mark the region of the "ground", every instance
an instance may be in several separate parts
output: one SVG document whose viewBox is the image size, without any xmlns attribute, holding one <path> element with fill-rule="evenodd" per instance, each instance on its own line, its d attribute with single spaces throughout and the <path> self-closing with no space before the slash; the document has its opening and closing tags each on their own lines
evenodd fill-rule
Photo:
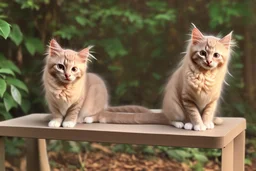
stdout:
<svg viewBox="0 0 256 171">
<path fill-rule="evenodd" d="M 203 170 L 196 167 L 197 163 L 196 161 L 182 162 L 178 162 L 174 160 L 170 159 L 164 154 L 159 154 L 156 156 L 152 156 L 139 154 L 135 154 L 119 153 L 113 152 L 107 147 L 97 143 L 93 143 L 94 151 L 85 152 L 81 153 L 62 152 L 49 151 L 48 155 L 50 160 L 51 170 L 56 171 L 194 171 L 198 171 Z M 21 158 L 7 158 L 6 165 L 7 171 L 26 171 L 26 160 L 24 156 L 19 157 Z M 204 171 L 220 171 L 220 165 L 219 161 L 215 160 L 216 161 L 208 161 L 204 166 Z M 246 171 L 256 171 L 256 161 L 253 161 L 251 166 L 246 165 Z"/>
</svg>

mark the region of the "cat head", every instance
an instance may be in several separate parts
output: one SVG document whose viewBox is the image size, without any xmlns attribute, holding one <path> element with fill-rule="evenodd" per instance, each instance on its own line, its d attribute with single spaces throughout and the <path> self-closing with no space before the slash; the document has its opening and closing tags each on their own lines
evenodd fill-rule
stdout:
<svg viewBox="0 0 256 171">
<path fill-rule="evenodd" d="M 206 36 L 202 34 L 198 28 L 194 27 L 192 30 L 191 37 L 190 48 L 191 52 L 190 54 L 191 60 L 195 63 L 201 68 L 205 70 L 212 70 L 219 67 L 223 66 L 228 63 L 229 57 L 231 52 L 232 44 L 233 46 L 232 37 L 232 32 L 222 38 L 218 38 L 213 36 Z"/>
<path fill-rule="evenodd" d="M 63 49 L 58 43 L 55 39 L 52 39 L 49 44 L 49 46 L 46 60 L 47 60 L 46 64 L 49 72 L 55 78 L 62 83 L 67 84 L 71 83 L 80 78 L 86 73 L 87 65 L 87 61 L 91 59 L 88 58 L 93 57 L 90 53 L 90 48 L 91 50 L 92 46 L 85 48 L 78 52 L 68 49 Z"/>
</svg>

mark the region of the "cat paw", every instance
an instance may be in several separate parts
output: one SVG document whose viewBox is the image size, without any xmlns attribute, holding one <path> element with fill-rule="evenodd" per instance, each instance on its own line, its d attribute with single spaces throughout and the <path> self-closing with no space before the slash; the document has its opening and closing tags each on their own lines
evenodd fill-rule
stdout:
<svg viewBox="0 0 256 171">
<path fill-rule="evenodd" d="M 51 127 L 55 128 L 60 127 L 61 123 L 60 121 L 55 120 L 51 120 L 48 124 L 49 127 Z"/>
<path fill-rule="evenodd" d="M 213 129 L 214 127 L 214 123 L 212 122 L 205 122 L 204 124 L 206 127 L 206 129 Z"/>
<path fill-rule="evenodd" d="M 99 122 L 102 123 L 107 123 L 107 121 L 105 117 L 103 117 L 99 119 Z"/>
<path fill-rule="evenodd" d="M 184 129 L 188 130 L 192 130 L 193 126 L 193 124 L 191 123 L 185 123 L 184 128 Z"/>
<path fill-rule="evenodd" d="M 62 125 L 64 127 L 69 128 L 73 128 L 76 124 L 76 122 L 70 121 L 64 121 Z"/>
<path fill-rule="evenodd" d="M 185 123 L 181 122 L 180 122 L 175 121 L 171 122 L 171 126 L 172 125 L 175 127 L 180 129 L 183 128 L 184 124 Z"/>
<path fill-rule="evenodd" d="M 203 124 L 196 124 L 198 125 L 194 125 L 194 130 L 197 131 L 205 131 L 206 130 L 206 126 Z"/>
<path fill-rule="evenodd" d="M 85 117 L 84 120 L 85 123 L 93 123 L 94 120 L 93 117 Z"/>
</svg>

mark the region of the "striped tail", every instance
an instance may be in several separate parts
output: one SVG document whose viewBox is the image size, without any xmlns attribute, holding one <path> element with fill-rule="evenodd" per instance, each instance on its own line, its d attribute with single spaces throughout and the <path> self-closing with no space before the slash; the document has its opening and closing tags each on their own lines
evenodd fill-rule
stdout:
<svg viewBox="0 0 256 171">
<path fill-rule="evenodd" d="M 106 111 L 111 112 L 118 112 L 133 113 L 151 113 L 151 111 L 147 108 L 142 106 L 134 105 L 124 105 L 124 106 L 108 107 L 106 110 Z"/>
<path fill-rule="evenodd" d="M 116 112 L 104 111 L 100 114 L 99 118 L 99 122 L 103 123 L 107 123 L 126 124 L 158 124 L 169 125 L 169 122 L 165 115 L 162 113 L 154 113 L 147 109 L 147 112 L 143 113 L 134 113 L 120 112 Z"/>
</svg>

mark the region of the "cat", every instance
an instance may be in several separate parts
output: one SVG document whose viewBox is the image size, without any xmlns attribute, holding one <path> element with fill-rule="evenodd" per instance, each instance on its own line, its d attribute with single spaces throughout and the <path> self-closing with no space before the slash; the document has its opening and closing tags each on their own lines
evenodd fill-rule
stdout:
<svg viewBox="0 0 256 171">
<path fill-rule="evenodd" d="M 105 114 L 110 114 L 110 116 L 115 112 L 147 112 L 150 110 L 141 106 L 132 105 L 128 106 L 110 107 L 108 103 L 109 95 L 105 84 L 102 78 L 95 74 L 91 73 L 87 73 L 87 65 L 91 58 L 95 58 L 90 52 L 92 46 L 85 48 L 78 52 L 70 49 L 63 49 L 54 38 L 49 42 L 49 47 L 47 53 L 46 62 L 43 74 L 43 82 L 46 100 L 51 113 L 51 117 L 48 126 L 51 127 L 59 127 L 61 126 L 70 128 L 74 127 L 78 123 L 84 123 L 101 122 L 105 122 L 105 117 L 101 118 L 101 113 L 108 109 Z"/>
<path fill-rule="evenodd" d="M 214 129 L 214 118 L 220 97 L 226 73 L 232 50 L 233 41 L 232 40 L 232 32 L 221 39 L 213 36 L 206 36 L 201 33 L 199 29 L 194 26 L 192 30 L 191 37 L 186 53 L 180 65 L 170 78 L 165 89 L 165 91 L 162 108 L 165 115 L 173 126 L 180 128 L 184 128 L 189 130 L 193 129 L 197 131 L 203 131 L 207 129 Z M 219 118 L 215 123 L 222 122 Z"/>
<path fill-rule="evenodd" d="M 154 113 L 150 112 L 144 113 L 136 113 L 129 115 L 112 114 L 113 117 L 106 117 L 106 123 L 147 123 L 170 124 L 178 128 L 184 128 L 190 130 L 201 131 L 214 128 L 214 124 L 222 124 L 222 118 L 214 118 L 221 93 L 232 49 L 233 42 L 232 39 L 232 32 L 221 39 L 213 36 L 204 36 L 196 26 L 192 30 L 191 37 L 184 57 L 177 69 L 171 76 L 166 86 L 162 106 L 162 113 Z"/>
</svg>

